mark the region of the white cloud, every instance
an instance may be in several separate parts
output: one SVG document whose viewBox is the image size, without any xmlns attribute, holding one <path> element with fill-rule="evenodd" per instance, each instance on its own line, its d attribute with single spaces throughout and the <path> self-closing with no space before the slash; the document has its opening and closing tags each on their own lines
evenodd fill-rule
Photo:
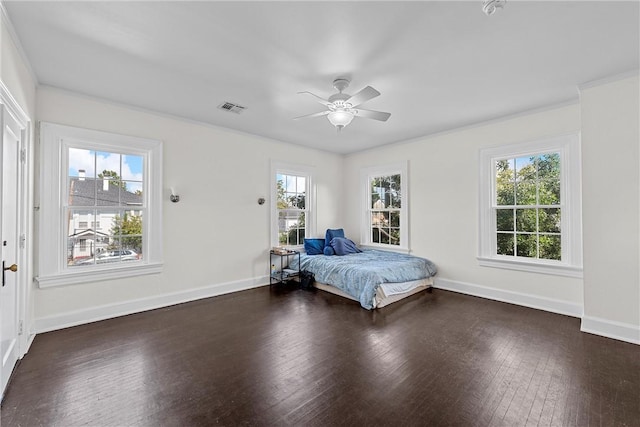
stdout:
<svg viewBox="0 0 640 427">
<path fill-rule="evenodd" d="M 86 178 L 94 178 L 105 170 L 112 170 L 119 174 L 123 180 L 134 181 L 142 181 L 143 177 L 142 170 L 142 157 L 122 155 L 122 170 L 120 165 L 121 159 L 121 155 L 117 153 L 97 152 L 90 150 L 71 148 L 69 150 L 69 176 L 78 176 L 78 170 L 85 170 Z"/>
<path fill-rule="evenodd" d="M 78 176 L 78 170 L 85 170 L 86 176 L 90 178 L 95 177 L 94 158 L 93 153 L 89 150 L 70 148 L 69 151 L 69 176 Z"/>
</svg>

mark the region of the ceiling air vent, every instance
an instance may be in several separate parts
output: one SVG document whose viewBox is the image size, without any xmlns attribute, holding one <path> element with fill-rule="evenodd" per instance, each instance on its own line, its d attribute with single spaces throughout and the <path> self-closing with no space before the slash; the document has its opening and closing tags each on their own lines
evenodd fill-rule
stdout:
<svg viewBox="0 0 640 427">
<path fill-rule="evenodd" d="M 217 107 L 220 109 L 226 111 L 232 112 L 238 114 L 239 114 L 244 111 L 247 108 L 230 102 L 224 102 Z"/>
</svg>

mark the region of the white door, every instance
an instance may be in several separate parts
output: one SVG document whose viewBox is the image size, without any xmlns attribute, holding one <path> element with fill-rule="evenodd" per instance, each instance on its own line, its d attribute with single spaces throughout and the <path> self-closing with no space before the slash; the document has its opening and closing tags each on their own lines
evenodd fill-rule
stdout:
<svg viewBox="0 0 640 427">
<path fill-rule="evenodd" d="M 1 199 L 0 212 L 1 233 L 0 240 L 3 267 L 0 291 L 0 354 L 2 362 L 0 376 L 0 396 L 4 396 L 4 392 L 13 369 L 20 355 L 18 338 L 19 332 L 18 288 L 19 282 L 17 269 L 21 267 L 16 265 L 19 259 L 19 215 L 20 211 L 19 200 L 19 175 L 21 170 L 20 159 L 21 140 L 22 130 L 18 123 L 9 113 L 4 105 L 0 104 L 2 129 L 2 138 L 0 142 L 2 149 Z"/>
</svg>

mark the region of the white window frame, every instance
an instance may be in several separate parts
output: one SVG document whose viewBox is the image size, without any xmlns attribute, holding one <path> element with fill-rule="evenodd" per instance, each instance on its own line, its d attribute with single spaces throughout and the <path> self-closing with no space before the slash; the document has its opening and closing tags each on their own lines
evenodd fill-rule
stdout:
<svg viewBox="0 0 640 427">
<path fill-rule="evenodd" d="M 305 165 L 272 161 L 270 171 L 270 201 L 271 222 L 270 233 L 270 247 L 282 246 L 279 242 L 278 214 L 277 205 L 277 185 L 276 174 L 282 174 L 300 176 L 304 176 L 306 185 L 305 192 L 305 238 L 310 238 L 316 236 L 317 225 L 316 220 L 316 190 L 314 180 L 314 167 Z M 302 249 L 303 245 L 297 245 L 285 246 L 288 248 L 298 250 Z"/>
<path fill-rule="evenodd" d="M 572 133 L 543 139 L 491 147 L 480 150 L 479 159 L 479 215 L 478 260 L 480 265 L 490 267 L 582 278 L 582 232 L 581 209 L 581 167 L 579 134 Z M 561 261 L 528 258 L 504 255 L 497 255 L 495 193 L 495 167 L 497 160 L 531 156 L 550 152 L 560 153 L 560 182 L 561 238 L 562 246 Z"/>
<path fill-rule="evenodd" d="M 162 271 L 162 141 L 153 140 L 50 123 L 40 122 L 40 204 L 38 212 L 39 230 L 39 273 L 36 280 L 40 288 L 84 283 L 158 273 Z M 144 259 L 138 262 L 105 264 L 75 269 L 66 268 L 67 243 L 66 226 L 63 220 L 64 204 L 62 199 L 68 191 L 68 150 L 72 147 L 108 152 L 121 152 L 144 157 L 143 196 L 147 209 L 143 224 L 143 246 L 145 250 Z"/>
<path fill-rule="evenodd" d="M 385 165 L 368 167 L 361 170 L 361 198 L 362 202 L 361 233 L 360 244 L 362 247 L 406 253 L 411 253 L 409 238 L 409 218 L 408 218 L 409 206 L 408 161 Z M 398 173 L 401 177 L 401 197 L 400 220 L 400 245 L 396 245 L 377 243 L 372 242 L 371 237 L 371 199 L 370 182 L 374 177 L 397 175 Z"/>
</svg>

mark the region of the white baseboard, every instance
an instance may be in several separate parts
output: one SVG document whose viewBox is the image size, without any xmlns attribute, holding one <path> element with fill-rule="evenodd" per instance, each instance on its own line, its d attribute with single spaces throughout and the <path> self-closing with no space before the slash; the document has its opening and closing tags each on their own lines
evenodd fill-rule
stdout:
<svg viewBox="0 0 640 427">
<path fill-rule="evenodd" d="M 121 316 L 155 309 L 206 298 L 263 286 L 269 284 L 269 276 L 258 277 L 230 282 L 216 284 L 205 287 L 145 298 L 83 309 L 35 319 L 32 330 L 36 334 L 98 321 Z"/>
<path fill-rule="evenodd" d="M 635 344 L 640 344 L 640 325 L 636 325 L 613 321 L 595 317 L 587 316 L 583 316 L 581 324 L 581 331 L 627 342 Z"/>
<path fill-rule="evenodd" d="M 487 287 L 475 284 L 457 281 L 441 278 L 435 278 L 434 288 L 452 291 L 498 301 L 510 303 L 527 307 L 551 312 L 576 317 L 582 317 L 583 313 L 583 307 L 579 304 L 528 294 Z"/>
</svg>

